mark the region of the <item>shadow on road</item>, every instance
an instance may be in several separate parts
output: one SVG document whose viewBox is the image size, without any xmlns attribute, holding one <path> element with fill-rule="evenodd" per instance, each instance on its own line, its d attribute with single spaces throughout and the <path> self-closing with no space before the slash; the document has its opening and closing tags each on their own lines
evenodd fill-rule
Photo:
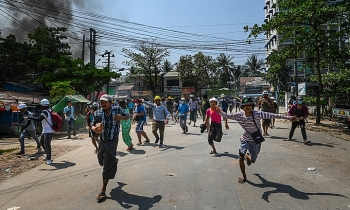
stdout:
<svg viewBox="0 0 350 210">
<path fill-rule="evenodd" d="M 287 137 L 273 136 L 266 136 L 266 138 L 277 139 L 287 139 Z"/>
<path fill-rule="evenodd" d="M 173 149 L 180 150 L 185 148 L 186 147 L 182 147 L 176 146 L 168 145 L 162 144 L 164 145 L 160 145 L 159 148 L 163 149 L 160 151 L 170 150 L 168 149 Z"/>
<path fill-rule="evenodd" d="M 136 195 L 125 192 L 122 188 L 127 185 L 118 181 L 119 186 L 116 188 L 111 190 L 110 194 L 111 196 L 110 198 L 108 197 L 107 199 L 111 199 L 117 201 L 122 208 L 127 209 L 134 207 L 136 204 L 138 207 L 138 209 L 143 210 L 147 210 L 153 207 L 154 204 L 159 203 L 162 198 L 162 196 L 161 195 L 157 195 L 151 198 L 151 197 Z"/>
<path fill-rule="evenodd" d="M 52 166 L 56 168 L 45 169 L 41 169 L 38 171 L 52 171 L 56 170 L 63 169 L 75 166 L 77 164 L 72 162 L 66 161 L 63 161 L 59 162 L 51 162 L 53 163 L 49 166 Z"/>
<path fill-rule="evenodd" d="M 338 194 L 330 193 L 306 193 L 298 190 L 289 185 L 272 182 L 268 181 L 259 174 L 253 174 L 256 176 L 260 179 L 262 183 L 260 184 L 256 184 L 248 180 L 246 182 L 256 187 L 263 188 L 276 188 L 273 190 L 267 191 L 263 193 L 262 197 L 265 201 L 269 202 L 268 198 L 271 194 L 276 193 L 286 193 L 290 195 L 292 197 L 298 199 L 304 200 L 308 200 L 309 199 L 309 195 L 331 196 L 337 196 L 347 198 L 346 196 Z"/>
<path fill-rule="evenodd" d="M 223 156 L 224 156 L 236 159 L 239 159 L 239 156 L 234 154 L 229 154 L 229 152 L 224 152 L 224 153 L 220 155 Z"/>
</svg>

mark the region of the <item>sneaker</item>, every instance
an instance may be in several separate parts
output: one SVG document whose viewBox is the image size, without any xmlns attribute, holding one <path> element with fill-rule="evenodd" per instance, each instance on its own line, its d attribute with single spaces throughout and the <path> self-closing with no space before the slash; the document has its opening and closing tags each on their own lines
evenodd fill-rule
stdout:
<svg viewBox="0 0 350 210">
<path fill-rule="evenodd" d="M 46 164 L 49 165 L 53 164 L 52 163 L 52 160 L 47 160 Z"/>
<path fill-rule="evenodd" d="M 163 145 L 163 141 L 160 141 L 160 145 Z"/>
<path fill-rule="evenodd" d="M 155 143 L 158 143 L 159 141 L 159 139 L 156 139 Z"/>
</svg>

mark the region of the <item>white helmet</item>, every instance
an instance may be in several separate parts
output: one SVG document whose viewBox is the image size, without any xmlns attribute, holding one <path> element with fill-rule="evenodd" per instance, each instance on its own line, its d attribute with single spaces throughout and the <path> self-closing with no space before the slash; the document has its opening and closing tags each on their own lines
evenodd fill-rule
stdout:
<svg viewBox="0 0 350 210">
<path fill-rule="evenodd" d="M 209 102 L 214 101 L 217 103 L 218 103 L 218 100 L 214 97 L 210 99 Z"/>
<path fill-rule="evenodd" d="M 41 105 L 44 106 L 48 106 L 50 104 L 48 99 L 42 99 L 40 102 Z"/>
<path fill-rule="evenodd" d="M 26 109 L 27 108 L 26 104 L 21 103 L 21 104 L 18 105 L 18 108 L 21 109 Z"/>
<path fill-rule="evenodd" d="M 194 97 L 194 95 L 192 94 L 190 94 L 190 98 Z"/>
<path fill-rule="evenodd" d="M 185 98 L 183 97 L 182 96 L 181 101 L 185 101 Z"/>
<path fill-rule="evenodd" d="M 224 98 L 226 96 L 223 94 L 221 94 L 221 98 Z"/>
<path fill-rule="evenodd" d="M 264 90 L 266 91 L 263 91 L 263 95 L 268 95 L 268 91 Z"/>
</svg>

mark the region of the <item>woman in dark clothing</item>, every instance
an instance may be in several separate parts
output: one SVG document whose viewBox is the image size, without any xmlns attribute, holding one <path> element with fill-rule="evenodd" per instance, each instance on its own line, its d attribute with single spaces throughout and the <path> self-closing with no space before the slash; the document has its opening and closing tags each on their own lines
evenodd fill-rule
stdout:
<svg viewBox="0 0 350 210">
<path fill-rule="evenodd" d="M 304 144 L 308 144 L 311 142 L 307 140 L 307 138 L 305 126 L 305 121 L 309 114 L 307 106 L 303 104 L 303 102 L 302 97 L 298 96 L 297 99 L 297 103 L 291 106 L 291 107 L 288 113 L 289 116 L 294 116 L 298 118 L 300 120 L 298 121 L 292 122 L 292 126 L 290 131 L 289 138 L 285 141 L 290 141 L 292 138 L 295 130 L 298 125 L 300 126 L 302 135 L 303 136 Z"/>
</svg>

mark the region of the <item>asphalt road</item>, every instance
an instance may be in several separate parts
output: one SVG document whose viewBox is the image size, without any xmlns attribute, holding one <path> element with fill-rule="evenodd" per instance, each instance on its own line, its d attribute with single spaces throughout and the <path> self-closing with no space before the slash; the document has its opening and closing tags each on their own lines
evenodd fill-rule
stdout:
<svg viewBox="0 0 350 210">
<path fill-rule="evenodd" d="M 321 133 L 307 131 L 309 140 L 314 143 L 309 146 L 303 145 L 300 130 L 296 130 L 294 137 L 295 141 L 288 142 L 282 141 L 288 134 L 289 130 L 288 126 L 277 121 L 276 128 L 269 131 L 270 135 L 263 144 L 257 162 L 251 166 L 247 167 L 248 182 L 243 184 L 236 182 L 241 175 L 238 163 L 239 138 L 243 131 L 235 121 L 229 121 L 230 129 L 224 132 L 222 142 L 216 144 L 219 156 L 210 155 L 211 147 L 207 144 L 207 134 L 200 134 L 198 127 L 189 126 L 189 134 L 182 134 L 178 124 L 170 123 L 166 128 L 165 146 L 161 148 L 152 142 L 138 147 L 130 153 L 126 152 L 126 145 L 119 140 L 118 152 L 119 160 L 118 171 L 115 179 L 110 181 L 106 192 L 108 197 L 106 201 L 98 203 L 96 199 L 102 184 L 102 169 L 98 164 L 90 139 L 82 139 L 88 143 L 83 146 L 60 157 L 56 158 L 51 166 L 43 164 L 27 172 L 0 183 L 0 209 L 6 209 L 15 206 L 25 209 L 178 209 L 301 209 L 350 209 L 350 174 L 349 159 L 350 142 L 334 138 Z M 154 142 L 150 124 L 144 128 Z M 137 142 L 134 130 L 132 130 L 133 143 Z M 308 171 L 308 167 L 314 167 L 316 171 Z"/>
</svg>

